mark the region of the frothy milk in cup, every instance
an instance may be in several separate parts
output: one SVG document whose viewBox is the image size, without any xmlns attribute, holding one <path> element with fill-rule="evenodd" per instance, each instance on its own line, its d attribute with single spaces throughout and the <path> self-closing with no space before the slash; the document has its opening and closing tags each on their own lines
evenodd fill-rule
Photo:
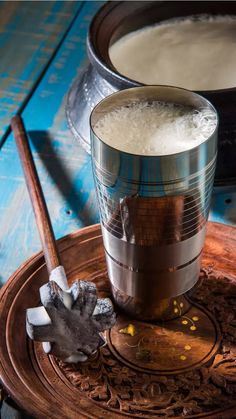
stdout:
<svg viewBox="0 0 236 419">
<path fill-rule="evenodd" d="M 125 152 L 142 155 L 167 155 L 182 152 L 195 147 L 202 143 L 212 134 L 215 129 L 217 121 L 215 112 L 207 108 L 196 110 L 190 107 L 161 102 L 155 102 L 149 103 L 144 101 L 142 102 L 134 102 L 127 106 L 122 106 L 111 111 L 98 120 L 94 128 L 99 138 L 108 145 Z"/>
</svg>

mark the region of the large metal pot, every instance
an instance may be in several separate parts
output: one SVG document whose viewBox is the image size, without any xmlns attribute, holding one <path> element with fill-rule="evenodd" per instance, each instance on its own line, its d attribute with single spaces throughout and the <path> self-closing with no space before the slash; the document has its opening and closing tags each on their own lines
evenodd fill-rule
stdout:
<svg viewBox="0 0 236 419">
<path fill-rule="evenodd" d="M 107 3 L 98 11 L 91 23 L 87 41 L 87 48 L 90 64 L 74 83 L 68 96 L 66 111 L 69 124 L 74 135 L 79 141 L 85 150 L 90 154 L 89 123 L 89 117 L 92 110 L 97 103 L 105 97 L 115 91 L 140 85 L 141 84 L 118 73 L 111 63 L 108 52 L 110 45 L 122 36 L 132 31 L 154 23 L 175 17 L 181 17 L 199 14 L 205 14 L 236 15 L 236 2 L 224 1 L 204 1 L 199 2 L 193 1 L 126 1 L 116 2 L 112 1 Z M 236 166 L 235 162 L 236 152 L 236 88 L 197 92 L 212 102 L 219 114 L 220 119 L 219 134 L 219 151 L 216 169 L 215 186 L 236 184 Z"/>
</svg>

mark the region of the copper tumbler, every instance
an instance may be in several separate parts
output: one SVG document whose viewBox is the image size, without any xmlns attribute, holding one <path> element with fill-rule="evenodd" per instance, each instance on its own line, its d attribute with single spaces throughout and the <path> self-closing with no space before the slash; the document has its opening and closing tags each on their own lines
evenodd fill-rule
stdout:
<svg viewBox="0 0 236 419">
<path fill-rule="evenodd" d="M 149 102 L 158 101 L 190 106 L 197 110 L 209 108 L 216 113 L 214 108 L 204 97 L 184 89 L 164 86 L 145 86 L 125 90 L 115 93 L 101 101 L 94 109 L 90 117 L 93 171 L 99 207 L 102 232 L 109 278 L 115 303 L 129 315 L 144 320 L 163 320 L 176 317 L 176 299 L 183 302 L 179 306 L 188 309 L 184 294 L 195 285 L 199 278 L 201 254 L 203 248 L 212 190 L 217 153 L 217 125 L 211 136 L 194 148 L 174 154 L 148 156 L 128 153 L 110 146 L 97 136 L 95 126 L 98 120 L 107 113 L 121 106 L 126 106 L 133 102 L 142 101 Z"/>
</svg>

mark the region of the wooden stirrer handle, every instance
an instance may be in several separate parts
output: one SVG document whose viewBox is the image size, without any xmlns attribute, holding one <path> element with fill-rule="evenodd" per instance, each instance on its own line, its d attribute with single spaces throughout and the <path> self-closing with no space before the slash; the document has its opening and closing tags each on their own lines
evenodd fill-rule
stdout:
<svg viewBox="0 0 236 419">
<path fill-rule="evenodd" d="M 16 115 L 11 120 L 11 126 L 17 146 L 26 182 L 37 224 L 43 249 L 48 272 L 50 274 L 52 270 L 61 264 L 51 223 L 45 200 L 35 165 L 30 148 L 23 122 L 20 116 Z"/>
</svg>

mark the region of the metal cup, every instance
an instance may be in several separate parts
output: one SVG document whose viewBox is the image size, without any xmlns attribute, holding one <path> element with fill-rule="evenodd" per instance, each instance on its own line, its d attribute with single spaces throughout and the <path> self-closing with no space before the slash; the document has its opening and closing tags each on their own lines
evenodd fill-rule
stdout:
<svg viewBox="0 0 236 419">
<path fill-rule="evenodd" d="M 189 150 L 170 155 L 146 156 L 127 153 L 107 145 L 102 138 L 98 138 L 95 126 L 98 120 L 110 111 L 135 101 L 159 101 L 190 106 L 197 110 L 208 107 L 216 113 L 215 109 L 205 98 L 184 89 L 164 86 L 146 86 L 125 90 L 115 93 L 101 101 L 94 109 L 90 117 L 93 172 L 99 207 L 103 239 L 109 277 L 115 302 L 123 310 L 130 315 L 143 320 L 168 319 L 182 314 L 190 305 L 184 294 L 198 282 L 200 268 L 200 260 L 203 247 L 211 197 L 217 152 L 217 127 L 211 136 L 199 145 Z"/>
</svg>

